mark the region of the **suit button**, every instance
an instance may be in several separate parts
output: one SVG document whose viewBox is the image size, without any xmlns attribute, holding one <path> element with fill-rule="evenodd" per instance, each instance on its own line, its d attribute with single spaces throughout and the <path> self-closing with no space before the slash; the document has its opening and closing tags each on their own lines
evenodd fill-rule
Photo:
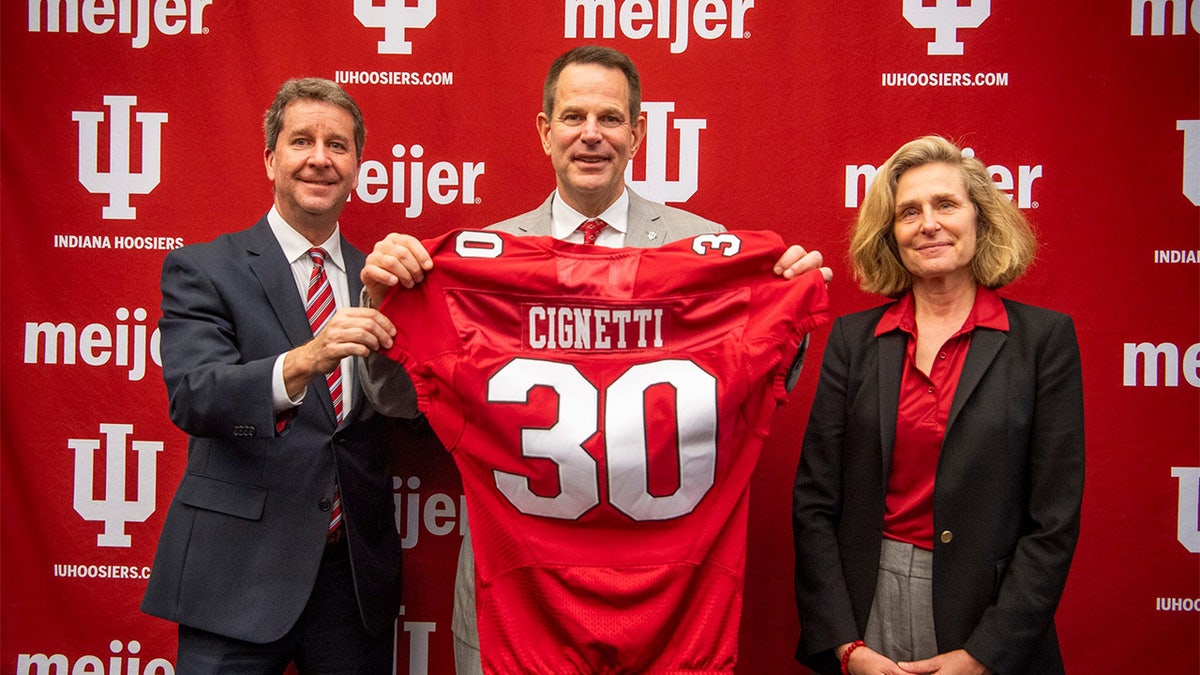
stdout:
<svg viewBox="0 0 1200 675">
<path fill-rule="evenodd" d="M 948 544 L 952 542 L 953 538 L 953 534 L 950 530 L 946 530 L 941 533 L 939 538 L 942 543 Z"/>
<path fill-rule="evenodd" d="M 331 510 L 332 504 L 331 500 L 326 498 L 322 498 L 318 504 L 320 510 L 326 512 Z"/>
</svg>

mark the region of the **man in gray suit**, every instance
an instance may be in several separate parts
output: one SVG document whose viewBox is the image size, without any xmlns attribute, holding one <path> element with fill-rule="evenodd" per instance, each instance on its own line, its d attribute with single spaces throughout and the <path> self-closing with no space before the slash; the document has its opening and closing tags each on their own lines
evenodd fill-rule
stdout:
<svg viewBox="0 0 1200 675">
<path fill-rule="evenodd" d="M 357 179 L 365 132 L 359 106 L 333 81 L 310 78 L 285 82 L 266 115 L 264 164 L 274 188 L 274 207 L 252 227 L 170 252 L 163 263 L 162 282 L 161 354 L 172 422 L 189 435 L 187 466 L 166 518 L 141 609 L 179 624 L 177 673 L 282 673 L 293 662 L 301 673 L 351 673 L 390 675 L 393 669 L 394 622 L 399 606 L 401 559 L 391 486 L 393 447 L 408 440 L 408 421 L 378 414 L 363 397 L 354 357 L 365 355 L 394 333 L 394 326 L 379 311 L 351 306 L 361 291 L 360 272 L 366 257 L 341 236 L 337 219 Z"/>
<path fill-rule="evenodd" d="M 640 80 L 635 66 L 626 55 L 607 47 L 585 46 L 570 50 L 553 62 L 544 84 L 542 112 L 537 115 L 537 128 L 544 152 L 550 157 L 556 176 L 556 190 L 537 209 L 488 227 L 515 234 L 550 236 L 572 242 L 614 247 L 654 247 L 693 236 L 724 231 L 721 225 L 675 208 L 654 203 L 637 195 L 624 184 L 624 171 L 646 135 L 646 119 L 640 112 Z M 364 300 L 376 308 L 390 288 L 398 284 L 409 287 L 421 282 L 433 263 L 423 245 L 412 236 L 393 233 L 376 244 L 363 270 Z M 456 577 L 453 623 L 456 666 L 460 674 L 481 672 L 474 599 L 474 563 L 468 531 L 461 549 Z M 415 390 L 400 365 L 376 353 L 366 359 L 364 387 L 374 404 L 385 414 L 409 417 L 418 415 Z M 822 265 L 820 253 L 792 245 L 775 265 L 775 272 L 789 278 Z M 832 272 L 822 268 L 828 281 Z"/>
</svg>

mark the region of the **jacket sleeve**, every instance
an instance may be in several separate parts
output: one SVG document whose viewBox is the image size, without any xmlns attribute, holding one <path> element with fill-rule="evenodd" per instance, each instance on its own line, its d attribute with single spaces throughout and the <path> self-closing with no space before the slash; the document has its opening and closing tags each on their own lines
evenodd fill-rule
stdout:
<svg viewBox="0 0 1200 675">
<path fill-rule="evenodd" d="M 218 438 L 273 436 L 276 430 L 271 387 L 272 371 L 277 354 L 247 354 L 241 343 L 249 338 L 241 333 L 231 308 L 232 298 L 225 297 L 202 262 L 192 257 L 187 249 L 177 249 L 165 257 L 161 279 L 162 315 L 159 324 L 163 373 L 169 399 L 169 415 L 178 427 L 192 436 Z"/>
<path fill-rule="evenodd" d="M 403 365 L 376 351 L 364 358 L 360 358 L 360 382 L 367 398 L 375 409 L 385 415 L 409 419 L 413 419 L 420 416 L 417 404 L 417 396 L 415 388 Z"/>
<path fill-rule="evenodd" d="M 995 603 L 987 608 L 965 645 L 967 651 L 998 673 L 1023 672 L 1027 660 L 1037 651 L 1052 623 L 1068 574 L 1079 532 L 1085 468 L 1084 419 L 1081 361 L 1073 323 L 1067 315 L 1055 314 L 1056 320 L 1036 345 L 1036 384 L 1029 452 L 1028 497 L 1025 516 L 1027 524 L 1002 577 Z"/>
</svg>

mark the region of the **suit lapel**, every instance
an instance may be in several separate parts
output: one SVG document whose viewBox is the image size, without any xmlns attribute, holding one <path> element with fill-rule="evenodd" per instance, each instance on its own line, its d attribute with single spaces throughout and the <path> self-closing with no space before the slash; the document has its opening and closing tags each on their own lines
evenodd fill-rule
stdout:
<svg viewBox="0 0 1200 675">
<path fill-rule="evenodd" d="M 878 337 L 878 373 L 880 428 L 883 474 L 886 479 L 890 474 L 890 465 L 895 439 L 896 420 L 898 411 L 900 386 L 907 341 L 907 335 L 898 331 L 893 331 Z"/>
<path fill-rule="evenodd" d="M 299 346 L 312 338 L 312 332 L 288 262 L 264 217 L 256 226 L 247 231 L 246 249 L 249 267 L 261 285 L 264 295 L 292 346 Z"/>
<path fill-rule="evenodd" d="M 652 203 L 638 195 L 626 187 L 629 197 L 629 208 L 627 230 L 625 240 L 625 245 L 630 247 L 645 248 L 658 247 L 671 240 L 671 233 L 660 215 L 654 209 Z"/>
<path fill-rule="evenodd" d="M 353 246 L 342 235 L 341 240 L 341 247 L 343 259 L 346 269 L 350 304 L 357 306 L 363 287 L 360 275 L 365 263 L 365 255 Z M 355 358 L 350 361 L 354 374 L 354 385 L 351 389 L 351 414 L 343 422 L 349 420 L 351 416 L 359 417 L 360 413 L 368 408 L 365 402 L 365 395 L 361 385 L 362 375 L 359 369 L 360 358 Z"/>
<path fill-rule="evenodd" d="M 953 426 L 957 416 L 982 379 L 1007 339 L 1007 334 L 1002 331 L 984 328 L 977 328 L 971 337 L 971 342 L 954 396 L 947 423 L 947 435 Z"/>
<path fill-rule="evenodd" d="M 537 208 L 520 216 L 513 223 L 514 227 L 524 236 L 553 236 L 553 223 L 552 206 L 554 192 Z"/>
</svg>

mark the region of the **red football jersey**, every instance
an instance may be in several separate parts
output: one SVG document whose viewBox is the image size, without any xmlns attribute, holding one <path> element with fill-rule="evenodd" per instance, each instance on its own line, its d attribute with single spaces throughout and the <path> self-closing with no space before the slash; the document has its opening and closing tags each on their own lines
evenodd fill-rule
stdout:
<svg viewBox="0 0 1200 675">
<path fill-rule="evenodd" d="M 771 271 L 785 247 L 771 232 L 732 232 L 698 236 L 655 248 L 607 248 L 487 231 L 460 230 L 423 242 L 436 263 L 422 284 L 390 293 L 381 308 L 399 329 L 389 356 L 402 362 L 416 385 L 420 407 L 460 469 L 469 512 L 475 557 L 478 629 L 485 672 L 510 673 L 729 672 L 734 668 L 742 600 L 749 482 L 774 412 L 786 400 L 784 377 L 805 333 L 828 321 L 825 283 L 817 271 L 790 281 Z"/>
</svg>

